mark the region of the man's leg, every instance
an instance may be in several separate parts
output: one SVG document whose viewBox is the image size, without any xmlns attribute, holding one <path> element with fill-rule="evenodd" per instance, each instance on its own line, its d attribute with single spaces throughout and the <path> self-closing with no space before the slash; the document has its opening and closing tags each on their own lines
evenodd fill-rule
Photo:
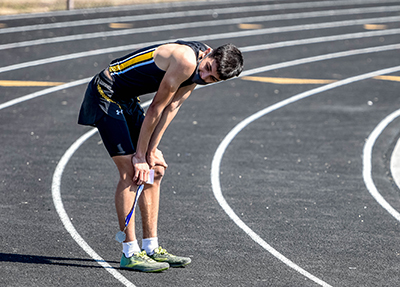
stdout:
<svg viewBox="0 0 400 287">
<path fill-rule="evenodd" d="M 154 166 L 154 182 L 152 185 L 146 184 L 143 192 L 139 200 L 139 205 L 141 213 L 143 231 L 142 250 L 145 250 L 148 255 L 154 254 L 154 249 L 159 248 L 158 241 L 157 233 L 158 221 L 159 205 L 160 193 L 160 187 L 161 181 L 165 171 L 165 168 L 161 166 Z"/>
<path fill-rule="evenodd" d="M 151 184 L 146 184 L 142 193 L 139 199 L 139 205 L 141 213 L 142 218 L 143 234 L 143 239 L 149 238 L 153 238 L 157 237 L 158 214 L 159 212 L 160 187 L 162 178 L 165 172 L 165 168 L 160 166 L 154 166 L 154 183 L 150 185 Z"/>
<path fill-rule="evenodd" d="M 192 262 L 190 258 L 177 256 L 170 254 L 164 249 L 159 246 L 157 234 L 158 216 L 159 209 L 160 189 L 161 181 L 165 172 L 165 168 L 162 166 L 154 166 L 154 184 L 150 185 L 145 184 L 145 188 L 139 200 L 139 204 L 142 218 L 143 234 L 143 242 L 142 247 L 151 258 L 160 262 L 168 262 L 171 267 L 182 267 L 187 265 Z"/>
<path fill-rule="evenodd" d="M 134 168 L 132 162 L 132 156 L 135 150 L 131 140 L 129 129 L 125 121 L 119 120 L 105 114 L 96 124 L 104 144 L 107 150 L 117 167 L 119 172 L 119 179 L 115 194 L 115 204 L 120 230 L 124 230 L 126 217 L 131 211 L 136 193 L 137 187 L 133 180 Z M 163 262 L 156 262 L 148 257 L 145 252 L 141 252 L 140 248 L 136 239 L 135 230 L 135 217 L 134 213 L 125 232 L 127 238 L 123 244 L 123 254 L 121 258 L 120 267 L 127 269 L 148 272 L 156 272 L 168 269 L 170 264 Z"/>
<path fill-rule="evenodd" d="M 118 219 L 120 230 L 123 230 L 125 226 L 125 219 L 127 215 L 128 215 L 132 208 L 137 188 L 132 179 L 133 177 L 133 166 L 131 160 L 133 155 L 126 155 L 122 156 L 118 156 L 112 157 L 118 169 L 120 177 L 115 194 L 115 203 Z M 125 229 L 126 238 L 125 242 L 130 242 L 136 240 L 135 229 L 135 218 L 133 214 L 129 224 L 126 230 Z"/>
<path fill-rule="evenodd" d="M 137 187 L 132 180 L 133 174 L 132 155 L 128 155 L 124 156 L 115 156 L 113 159 L 119 171 L 120 176 L 115 195 L 115 204 L 117 212 L 120 229 L 123 230 L 125 226 L 125 219 L 131 210 L 133 206 L 134 199 L 136 194 Z M 121 268 L 147 272 L 157 272 L 165 270 L 169 268 L 169 264 L 165 262 L 157 262 L 149 258 L 144 252 L 142 253 L 137 243 L 135 232 L 135 219 L 134 213 L 125 232 L 127 238 L 123 244 L 124 253 L 122 256 L 120 264 Z M 158 199 L 157 201 L 157 215 L 158 213 Z M 128 249 L 131 254 L 127 255 Z"/>
<path fill-rule="evenodd" d="M 132 208 L 134 199 L 136 193 L 137 187 L 132 180 L 133 176 L 133 168 L 131 160 L 132 155 L 112 157 L 120 173 L 120 177 L 115 195 L 115 202 L 120 229 L 123 230 L 125 225 L 125 218 Z M 165 169 L 159 165 L 154 168 L 154 184 L 145 184 L 144 190 L 139 198 L 139 205 L 142 217 L 143 233 L 143 238 L 150 238 L 157 237 L 157 228 L 159 207 L 160 187 L 161 182 Z M 134 218 L 134 214 L 126 230 L 126 242 L 128 242 L 136 240 Z"/>
</svg>

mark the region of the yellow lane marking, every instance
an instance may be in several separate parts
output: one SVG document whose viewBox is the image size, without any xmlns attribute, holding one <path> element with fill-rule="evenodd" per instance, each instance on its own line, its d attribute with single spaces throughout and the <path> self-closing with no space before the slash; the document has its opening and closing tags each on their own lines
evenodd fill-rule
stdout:
<svg viewBox="0 0 400 287">
<path fill-rule="evenodd" d="M 391 81 L 395 81 L 400 82 L 400 76 L 378 76 L 374 77 L 374 79 L 383 80 Z"/>
<path fill-rule="evenodd" d="M 255 81 L 270 83 L 279 84 L 326 84 L 331 83 L 337 81 L 335 80 L 331 80 L 313 79 L 309 79 L 289 78 L 285 78 L 265 77 L 260 77 L 246 76 L 241 78 L 244 80 Z"/>
<path fill-rule="evenodd" d="M 369 30 L 382 30 L 387 29 L 388 26 L 387 25 L 379 24 L 381 25 L 375 24 L 364 24 L 364 29 Z"/>
<path fill-rule="evenodd" d="M 115 29 L 123 29 L 132 28 L 133 26 L 133 24 L 129 23 L 109 23 L 109 27 Z"/>
<path fill-rule="evenodd" d="M 263 25 L 259 24 L 240 24 L 237 26 L 241 29 L 259 29 L 263 28 Z"/>
<path fill-rule="evenodd" d="M 255 81 L 268 83 L 281 84 L 326 84 L 331 83 L 337 81 L 335 80 L 313 79 L 287 78 L 267 77 L 263 77 L 245 76 L 240 79 L 251 81 Z M 56 86 L 64 84 L 64 82 L 55 82 L 33 81 L 27 81 L 5 80 L 0 80 L 0 86 L 7 87 L 35 87 L 52 86 Z M 400 82 L 400 76 L 377 76 L 372 79 Z"/>
<path fill-rule="evenodd" d="M 33 81 L 25 81 L 5 80 L 0 80 L 0 86 L 7 87 L 29 87 L 36 86 L 40 87 L 47 86 L 56 86 L 64 84 L 63 82 L 53 82 Z"/>
</svg>

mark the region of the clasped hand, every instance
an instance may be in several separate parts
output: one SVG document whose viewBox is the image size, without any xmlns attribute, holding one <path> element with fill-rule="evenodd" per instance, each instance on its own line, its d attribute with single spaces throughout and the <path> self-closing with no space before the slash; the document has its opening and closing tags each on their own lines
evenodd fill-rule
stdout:
<svg viewBox="0 0 400 287">
<path fill-rule="evenodd" d="M 150 169 L 148 164 L 146 160 L 144 158 L 138 157 L 135 153 L 132 158 L 132 164 L 134 169 L 133 182 L 135 182 L 139 186 L 143 184 L 148 181 L 149 173 Z"/>
<path fill-rule="evenodd" d="M 147 155 L 147 159 L 139 157 L 135 154 L 133 155 L 132 160 L 134 171 L 133 181 L 139 186 L 147 182 L 149 178 L 149 175 L 150 169 L 154 168 L 154 166 L 161 166 L 165 168 L 169 167 L 168 166 L 163 156 L 162 152 L 158 149 L 153 153 L 148 153 Z"/>
</svg>

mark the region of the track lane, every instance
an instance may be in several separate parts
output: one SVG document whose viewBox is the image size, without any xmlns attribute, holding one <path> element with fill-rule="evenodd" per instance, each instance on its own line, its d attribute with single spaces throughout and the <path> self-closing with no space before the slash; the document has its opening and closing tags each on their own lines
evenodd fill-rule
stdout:
<svg viewBox="0 0 400 287">
<path fill-rule="evenodd" d="M 131 275 L 133 274 L 128 274 Z M 142 277 L 141 275 L 140 277 Z M 201 122 L 201 121 L 200 120 L 200 122 Z M 190 273 L 190 270 L 189 271 Z"/>
</svg>

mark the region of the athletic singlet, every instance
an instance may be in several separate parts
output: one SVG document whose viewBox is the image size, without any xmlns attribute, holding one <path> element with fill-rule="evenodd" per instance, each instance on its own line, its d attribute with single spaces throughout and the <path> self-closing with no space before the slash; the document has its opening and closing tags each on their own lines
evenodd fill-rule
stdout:
<svg viewBox="0 0 400 287">
<path fill-rule="evenodd" d="M 108 68 L 113 80 L 111 80 L 104 75 L 103 71 L 96 75 L 89 84 L 80 110 L 78 122 L 79 124 L 95 126 L 97 121 L 105 114 L 120 120 L 124 120 L 124 116 L 131 116 L 141 112 L 137 112 L 138 107 L 143 112 L 138 104 L 138 96 L 157 91 L 166 72 L 156 67 L 153 56 L 155 49 L 161 45 L 157 45 L 149 47 L 143 48 L 121 58 L 112 61 Z M 174 43 L 190 46 L 195 53 L 197 60 L 199 55 L 199 50 L 204 51 L 209 47 L 204 44 L 199 42 L 178 41 Z M 181 86 L 191 85 L 195 71 L 188 80 L 181 84 Z"/>
<path fill-rule="evenodd" d="M 143 48 L 125 56 L 114 60 L 109 65 L 108 70 L 113 79 L 113 100 L 120 101 L 126 101 L 148 93 L 156 92 L 166 72 L 158 68 L 154 61 L 153 55 L 156 48 L 164 44 L 161 44 Z M 187 45 L 194 50 L 196 57 L 198 61 L 199 51 L 204 51 L 209 47 L 202 43 L 194 41 L 187 41 L 177 40 L 175 44 Z M 181 87 L 193 84 L 192 79 L 195 73 L 195 71 L 188 80 L 181 84 Z"/>
</svg>

